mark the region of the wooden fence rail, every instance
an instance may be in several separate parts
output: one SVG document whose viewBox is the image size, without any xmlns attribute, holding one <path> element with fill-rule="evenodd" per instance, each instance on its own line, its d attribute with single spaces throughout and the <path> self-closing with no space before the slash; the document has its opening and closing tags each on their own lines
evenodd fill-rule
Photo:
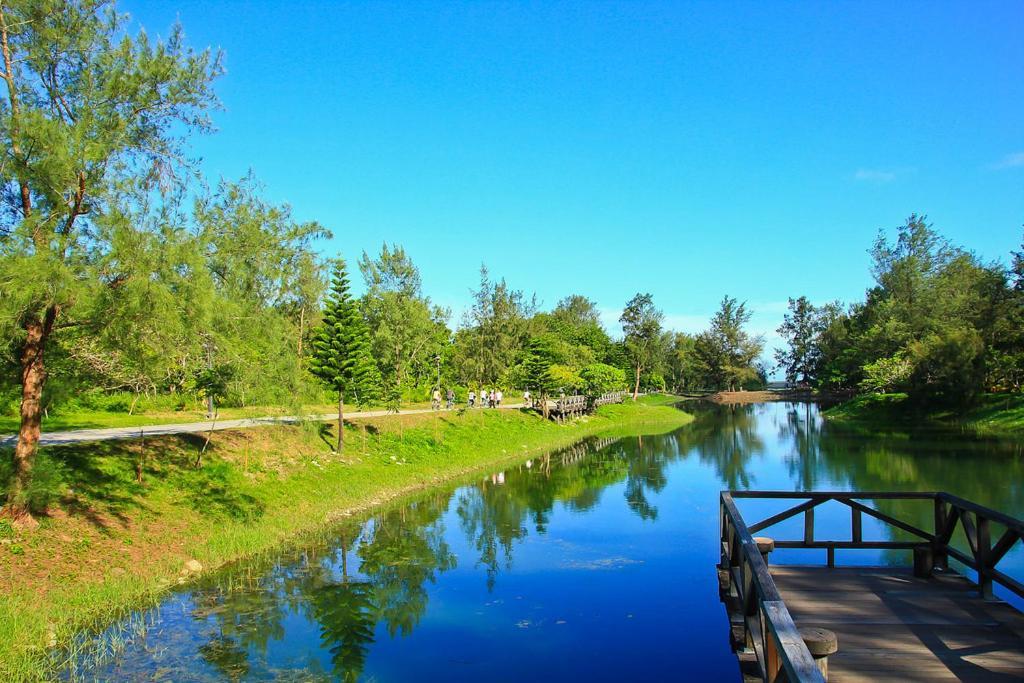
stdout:
<svg viewBox="0 0 1024 683">
<path fill-rule="evenodd" d="M 549 414 L 552 419 L 561 422 L 593 412 L 597 407 L 613 403 L 621 403 L 625 398 L 626 392 L 609 392 L 596 397 L 591 397 L 584 395 L 563 396 L 556 400 L 552 407 L 549 403 Z"/>
<path fill-rule="evenodd" d="M 1016 543 L 1024 538 L 1024 522 L 1007 515 L 945 492 L 789 492 L 731 491 L 732 498 L 784 499 L 802 501 L 797 505 L 750 526 L 749 531 L 754 534 L 800 514 L 804 515 L 804 532 L 802 540 L 775 540 L 775 548 L 821 548 L 826 550 L 828 567 L 835 566 L 835 549 L 927 549 L 934 568 L 948 568 L 948 559 L 952 557 L 978 573 L 977 584 L 983 597 L 993 597 L 993 584 L 997 583 L 1018 596 L 1024 598 L 1024 583 L 999 570 L 998 565 Z M 821 540 L 814 537 L 814 509 L 831 499 L 851 508 L 851 540 Z M 882 512 L 861 502 L 866 500 L 916 500 L 931 501 L 933 508 L 933 527 L 931 532 Z M 911 541 L 864 541 L 862 530 L 863 514 L 875 518 L 914 537 Z M 966 553 L 950 544 L 958 525 L 963 528 L 970 553 Z M 1003 530 L 993 542 L 993 525 L 1001 526 Z"/>
<path fill-rule="evenodd" d="M 723 598 L 734 603 L 729 612 L 740 617 L 738 645 L 743 649 L 753 650 L 760 670 L 766 682 L 786 681 L 805 683 L 824 683 L 824 678 L 817 667 L 777 589 L 752 534 L 737 509 L 730 492 L 721 492 L 720 513 L 722 553 Z"/>
<path fill-rule="evenodd" d="M 915 570 L 947 569 L 950 556 L 976 572 L 978 591 L 983 598 L 993 599 L 993 584 L 997 584 L 1024 598 L 1024 584 L 998 569 L 998 565 L 1018 542 L 1024 541 L 1024 523 L 1015 518 L 944 492 L 820 492 L 722 491 L 720 498 L 721 549 L 722 562 L 719 567 L 723 600 L 732 602 L 729 613 L 739 615 L 741 622 L 735 624 L 734 641 L 739 649 L 753 650 L 764 681 L 822 681 L 768 570 L 753 535 L 799 515 L 803 516 L 803 536 L 798 539 L 773 539 L 775 548 L 825 548 L 828 567 L 835 567 L 835 550 L 876 549 L 912 549 L 915 553 Z M 850 540 L 822 540 L 815 537 L 814 511 L 818 506 L 833 500 L 850 508 Z M 876 509 L 861 501 L 912 500 L 930 501 L 933 508 L 933 528 L 929 531 Z M 796 505 L 748 526 L 737 509 L 735 499 L 792 499 Z M 865 514 L 914 537 L 909 541 L 879 541 L 863 539 L 863 518 Z M 970 552 L 966 553 L 950 544 L 958 525 L 963 529 Z M 1001 533 L 994 533 L 994 527 L 1002 527 Z"/>
</svg>

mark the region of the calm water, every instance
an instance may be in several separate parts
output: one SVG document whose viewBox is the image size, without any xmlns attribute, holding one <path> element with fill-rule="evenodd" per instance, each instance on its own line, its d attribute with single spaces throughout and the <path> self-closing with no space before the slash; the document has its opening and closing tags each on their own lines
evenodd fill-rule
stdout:
<svg viewBox="0 0 1024 683">
<path fill-rule="evenodd" d="M 946 490 L 1020 517 L 1024 516 L 1024 462 L 1020 443 L 972 438 L 953 432 L 890 433 L 869 436 L 822 422 L 814 405 L 778 403 L 736 407 L 697 405 L 698 421 L 670 435 L 592 441 L 497 472 L 470 485 L 439 490 L 334 529 L 331 535 L 268 558 L 235 566 L 167 599 L 159 608 L 135 617 L 151 626 L 115 659 L 82 672 L 87 678 L 182 681 L 298 680 L 395 681 L 418 680 L 739 680 L 735 659 L 728 649 L 727 620 L 717 597 L 718 493 L 722 488 L 884 490 Z M 849 538 L 849 511 L 819 507 L 816 537 Z M 930 523 L 931 508 L 889 501 L 883 508 L 922 525 Z M 902 555 L 839 551 L 839 562 L 903 562 Z M 772 560 L 824 562 L 824 551 L 777 551 Z M 783 507 L 740 501 L 748 522 Z M 1019 578 L 1024 574 L 1024 554 L 1019 546 L 1006 562 L 1006 571 Z M 890 537 L 865 518 L 865 539 Z M 791 538 L 800 535 L 800 519 L 789 528 Z"/>
</svg>

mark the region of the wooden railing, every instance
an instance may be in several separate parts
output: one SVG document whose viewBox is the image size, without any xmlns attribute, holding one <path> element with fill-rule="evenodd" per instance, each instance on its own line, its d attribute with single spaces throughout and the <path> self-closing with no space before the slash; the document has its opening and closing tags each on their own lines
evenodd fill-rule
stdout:
<svg viewBox="0 0 1024 683">
<path fill-rule="evenodd" d="M 926 549 L 930 551 L 930 561 L 936 568 L 947 569 L 950 556 L 977 572 L 977 582 L 981 595 L 986 598 L 993 597 L 993 584 L 997 583 L 1018 596 L 1024 598 L 1024 583 L 999 570 L 998 565 L 1014 545 L 1024 537 L 1024 522 L 1010 516 L 944 492 L 806 492 L 733 491 L 731 498 L 785 499 L 802 501 L 797 505 L 748 527 L 753 535 L 801 513 L 804 518 L 804 538 L 796 540 L 775 539 L 775 548 L 825 548 L 828 567 L 835 566 L 835 550 L 840 549 Z M 850 540 L 819 540 L 814 536 L 814 509 L 832 499 L 850 508 Z M 864 504 L 863 500 L 930 500 L 933 508 L 933 527 L 930 532 Z M 867 515 L 905 532 L 913 538 L 908 541 L 863 541 L 862 523 L 863 515 Z M 962 527 L 967 541 L 969 554 L 950 544 L 958 525 Z M 1004 530 L 993 543 L 993 524 L 1002 526 Z"/>
<path fill-rule="evenodd" d="M 742 616 L 742 632 L 738 634 L 738 646 L 753 649 L 765 681 L 822 681 L 820 673 L 809 668 L 810 656 L 776 588 L 753 535 L 799 515 L 803 515 L 803 537 L 792 540 L 773 538 L 775 548 L 817 548 L 826 550 L 826 564 L 835 567 L 835 550 L 880 549 L 915 550 L 915 566 L 920 556 L 925 558 L 927 572 L 933 567 L 947 570 L 949 557 L 976 571 L 978 590 L 983 598 L 993 598 L 993 584 L 997 584 L 1024 599 L 1024 584 L 998 569 L 999 564 L 1017 542 L 1024 542 L 1024 523 L 1020 520 L 945 492 L 819 492 L 723 491 L 720 500 L 722 555 L 723 599 L 731 599 Z M 850 540 L 823 540 L 816 538 L 814 515 L 816 507 L 833 500 L 850 508 Z M 930 501 L 933 511 L 933 528 L 929 531 L 880 511 L 862 502 L 873 500 L 911 500 Z M 748 526 L 738 511 L 734 499 L 780 499 L 800 501 L 794 506 Z M 863 522 L 864 514 L 912 536 L 908 541 L 863 540 Z M 970 553 L 965 552 L 951 544 L 958 525 L 963 529 Z M 993 543 L 993 528 L 996 524 L 1004 529 Z"/>
<path fill-rule="evenodd" d="M 595 408 L 604 405 L 621 403 L 625 400 L 626 392 L 619 391 L 617 392 L 612 392 L 606 393 L 594 398 L 591 405 Z"/>
<path fill-rule="evenodd" d="M 777 589 L 750 531 L 736 507 L 731 492 L 721 492 L 720 513 L 722 548 L 723 599 L 733 602 L 729 612 L 738 615 L 741 620 L 738 647 L 754 651 L 763 680 L 768 682 L 789 681 L 796 683 L 824 683 L 824 678 L 817 667 Z"/>
</svg>

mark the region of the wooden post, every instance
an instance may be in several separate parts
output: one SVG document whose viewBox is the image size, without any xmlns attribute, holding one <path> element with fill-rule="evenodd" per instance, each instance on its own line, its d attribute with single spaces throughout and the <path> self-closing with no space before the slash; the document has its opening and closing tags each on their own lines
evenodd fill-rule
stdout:
<svg viewBox="0 0 1024 683">
<path fill-rule="evenodd" d="M 862 543 L 862 514 L 860 510 L 855 508 L 851 508 L 852 518 L 851 522 L 852 526 L 852 541 L 855 543 Z"/>
<path fill-rule="evenodd" d="M 934 565 L 932 546 L 923 544 L 913 547 L 913 558 L 914 576 L 920 578 L 931 578 Z"/>
<path fill-rule="evenodd" d="M 982 598 L 986 600 L 994 599 L 992 574 L 989 565 L 989 557 L 991 553 L 991 546 L 989 520 L 976 513 L 977 544 L 978 580 L 979 590 Z"/>
<path fill-rule="evenodd" d="M 759 553 L 767 566 L 770 553 L 774 550 L 775 544 L 774 540 L 769 537 L 754 537 L 753 539 L 757 545 Z"/>
<path fill-rule="evenodd" d="M 933 566 L 943 570 L 948 569 L 948 554 L 946 551 L 946 546 L 941 539 L 945 538 L 946 530 L 946 526 L 948 522 L 947 504 L 942 500 L 936 497 L 934 505 L 934 533 L 936 541 L 933 547 Z"/>
<path fill-rule="evenodd" d="M 805 627 L 798 630 L 823 677 L 827 682 L 828 676 L 828 656 L 837 652 L 838 646 L 836 634 L 829 630 L 817 627 Z"/>
<path fill-rule="evenodd" d="M 804 514 L 804 543 L 812 543 L 814 540 L 814 508 L 808 508 Z"/>
</svg>

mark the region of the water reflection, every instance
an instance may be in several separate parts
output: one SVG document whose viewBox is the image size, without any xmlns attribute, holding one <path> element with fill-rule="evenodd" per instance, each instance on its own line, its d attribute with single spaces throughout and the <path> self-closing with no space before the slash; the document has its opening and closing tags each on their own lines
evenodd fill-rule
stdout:
<svg viewBox="0 0 1024 683">
<path fill-rule="evenodd" d="M 934 430 L 871 434 L 823 422 L 815 405 L 781 403 L 743 406 L 690 405 L 698 419 L 674 434 L 593 440 L 524 463 L 454 490 L 438 490 L 340 526 L 329 535 L 262 559 L 239 564 L 174 597 L 149 616 L 156 626 L 111 664 L 73 673 L 91 677 L 166 680 L 459 680 L 536 678 L 536 671 L 598 679 L 667 677 L 683 668 L 699 678 L 735 679 L 735 664 L 727 645 L 712 569 L 717 556 L 716 494 L 721 488 L 895 490 L 945 490 L 1017 516 L 1024 514 L 1024 465 L 1019 444 Z M 881 501 L 880 509 L 928 529 L 932 510 L 909 501 Z M 822 517 L 825 536 L 849 523 Z M 592 653 L 585 658 L 565 656 L 582 648 Z M 1024 565 L 1019 548 L 1011 564 Z"/>
</svg>

